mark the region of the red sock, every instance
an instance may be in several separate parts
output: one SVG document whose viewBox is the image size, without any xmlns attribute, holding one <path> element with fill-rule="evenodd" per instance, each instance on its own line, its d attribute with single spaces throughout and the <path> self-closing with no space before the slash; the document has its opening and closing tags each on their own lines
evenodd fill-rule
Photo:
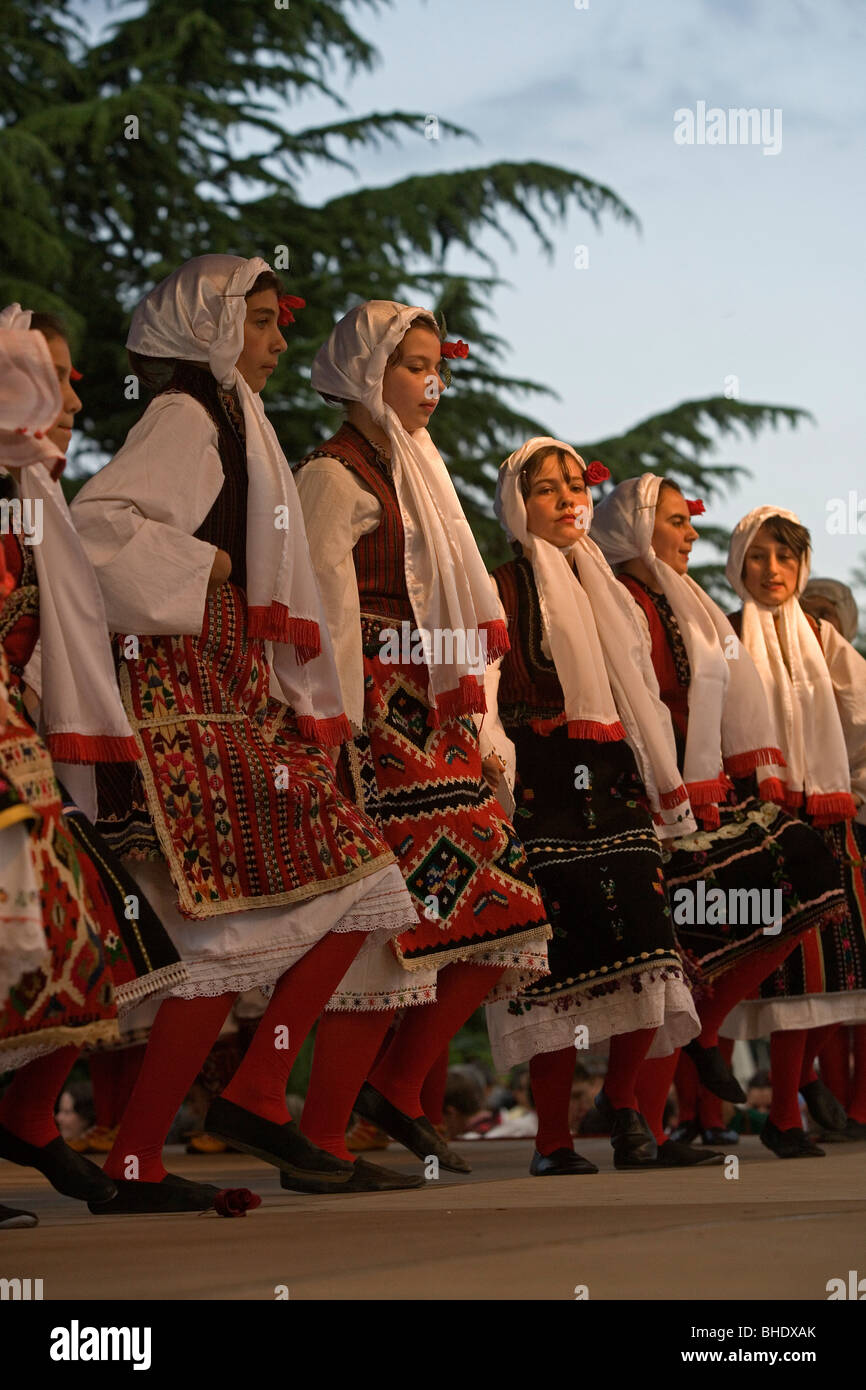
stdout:
<svg viewBox="0 0 866 1390">
<path fill-rule="evenodd" d="M 421 1092 L 421 1101 L 424 1114 L 434 1126 L 441 1125 L 443 1120 L 444 1101 L 449 1063 L 450 1046 L 446 1046 L 434 1063 L 424 1082 Z"/>
<path fill-rule="evenodd" d="M 859 1123 L 866 1124 L 866 1025 L 861 1024 L 853 1027 L 852 1032 L 854 1063 L 847 1110 L 849 1117 Z"/>
<path fill-rule="evenodd" d="M 383 1011 L 325 1012 L 318 1023 L 310 1080 L 300 1126 L 302 1133 L 319 1147 L 344 1160 L 355 1161 L 356 1156 L 347 1149 L 345 1139 L 347 1126 L 360 1088 L 368 1073 L 394 1015 L 394 1010 Z"/>
<path fill-rule="evenodd" d="M 847 1111 L 850 1098 L 850 1088 L 849 1067 L 850 1047 L 849 1028 L 840 1025 L 838 1029 L 828 1040 L 819 1051 L 820 1077 Z"/>
<path fill-rule="evenodd" d="M 538 1129 L 535 1148 L 541 1155 L 548 1155 L 561 1148 L 573 1149 L 572 1137 L 569 1128 L 568 1115 L 576 1058 L 574 1046 L 570 1046 L 561 1050 L 538 1054 L 532 1057 L 529 1064 L 531 1089 L 538 1117 Z"/>
<path fill-rule="evenodd" d="M 697 1113 L 702 1130 L 713 1129 L 722 1129 L 726 1127 L 721 1098 L 717 1097 L 704 1086 L 700 1086 L 698 1090 Z M 720 1037 L 718 1043 L 719 1050 L 724 1060 L 730 1068 L 734 1046 L 734 1039 Z"/>
<path fill-rule="evenodd" d="M 371 1084 L 403 1113 L 414 1119 L 422 1116 L 421 1088 L 428 1073 L 445 1046 L 471 1015 L 502 976 L 504 968 L 494 966 L 477 966 L 470 963 L 458 962 L 444 968 L 438 975 L 436 1002 L 428 1006 L 412 1008 L 404 1019 L 391 1045 L 370 1076 Z"/>
<path fill-rule="evenodd" d="M 798 1101 L 798 1092 L 808 1029 L 773 1032 L 770 1041 L 772 1099 L 768 1118 L 782 1131 L 793 1128 L 803 1128 Z"/>
<path fill-rule="evenodd" d="M 88 1059 L 95 1114 L 95 1122 L 97 1127 L 109 1129 L 117 1122 L 116 1118 L 118 1110 L 117 1101 L 118 1082 L 122 1077 L 124 1064 L 122 1051 L 108 1051 L 106 1052 L 94 1052 Z"/>
<path fill-rule="evenodd" d="M 608 1069 L 604 1084 L 605 1094 L 615 1109 L 639 1109 L 635 1090 L 637 1077 L 656 1032 L 654 1027 L 614 1035 L 610 1038 Z"/>
<path fill-rule="evenodd" d="M 290 1120 L 286 1105 L 286 1089 L 289 1077 L 303 1042 L 367 938 L 366 933 L 330 932 L 280 978 L 241 1064 L 222 1094 L 224 1098 L 276 1124 L 283 1125 Z"/>
<path fill-rule="evenodd" d="M 146 1052 L 146 1043 L 141 1043 L 124 1049 L 120 1055 L 123 1063 L 121 1073 L 118 1078 L 115 1095 L 116 1107 L 111 1123 L 113 1127 L 118 1125 L 124 1112 L 141 1069 Z"/>
<path fill-rule="evenodd" d="M 698 1118 L 697 1111 L 699 1091 L 699 1085 L 696 1067 L 687 1054 L 682 1052 L 679 1058 L 674 1079 L 678 1105 L 678 1123 L 682 1125 L 693 1122 Z"/>
<path fill-rule="evenodd" d="M 636 1090 L 639 1110 L 648 1124 L 658 1144 L 663 1144 L 668 1138 L 663 1125 L 664 1110 L 672 1085 L 680 1054 L 678 1049 L 669 1056 L 645 1060 L 638 1073 Z"/>
<path fill-rule="evenodd" d="M 830 1042 L 840 1028 L 840 1024 L 829 1024 L 823 1026 L 809 1029 L 807 1033 L 802 1066 L 799 1081 L 800 1087 L 818 1079 L 814 1064 L 818 1053 L 826 1045 Z"/>
<path fill-rule="evenodd" d="M 699 1042 L 702 1047 L 708 1048 L 718 1044 L 718 1030 L 729 1012 L 742 1000 L 750 996 L 766 978 L 780 966 L 798 943 L 799 938 L 788 938 L 783 941 L 743 959 L 731 969 L 712 982 L 712 995 L 702 1000 L 698 1007 L 698 1013 L 702 1026 Z"/>
<path fill-rule="evenodd" d="M 139 1074 L 120 1124 L 118 1135 L 104 1166 L 105 1173 L 116 1180 L 127 1178 L 159 1183 L 165 1175 L 161 1154 L 171 1124 L 223 1025 L 236 994 L 227 993 L 219 996 L 189 999 L 169 998 L 161 1004 L 152 1028 Z"/>
<path fill-rule="evenodd" d="M 56 1102 L 80 1049 L 75 1045 L 67 1045 L 34 1060 L 18 1069 L 0 1104 L 0 1124 L 21 1140 L 40 1148 L 58 1138 L 58 1131 L 54 1116 Z"/>
</svg>

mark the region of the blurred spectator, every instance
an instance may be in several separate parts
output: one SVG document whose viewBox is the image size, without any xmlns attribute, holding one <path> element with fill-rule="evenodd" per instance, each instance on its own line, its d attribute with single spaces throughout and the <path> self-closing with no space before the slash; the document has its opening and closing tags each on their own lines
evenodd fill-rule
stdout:
<svg viewBox="0 0 866 1390">
<path fill-rule="evenodd" d="M 60 1096 L 55 1114 L 55 1120 L 60 1136 L 67 1142 L 71 1139 L 77 1139 L 93 1126 L 95 1119 L 92 1092 L 89 1082 L 79 1081 L 69 1081 Z"/>
</svg>

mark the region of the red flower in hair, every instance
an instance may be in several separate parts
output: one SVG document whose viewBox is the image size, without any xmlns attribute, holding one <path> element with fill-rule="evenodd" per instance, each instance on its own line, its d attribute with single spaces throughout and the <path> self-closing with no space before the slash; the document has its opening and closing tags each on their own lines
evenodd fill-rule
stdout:
<svg viewBox="0 0 866 1390">
<path fill-rule="evenodd" d="M 703 500 L 699 499 L 688 499 L 687 502 L 688 511 L 690 516 L 702 515 L 706 509 Z"/>
<path fill-rule="evenodd" d="M 445 359 L 467 358 L 469 354 L 469 345 L 461 339 L 456 342 L 443 342 L 441 345 L 441 357 Z"/>
<path fill-rule="evenodd" d="M 609 480 L 611 476 L 610 470 L 604 464 L 597 460 L 594 460 L 586 467 L 584 476 L 586 484 L 593 485 Z"/>
<path fill-rule="evenodd" d="M 278 321 L 279 326 L 285 326 L 296 321 L 292 310 L 306 307 L 306 302 L 303 298 L 287 294 L 278 295 L 279 310 Z"/>
</svg>

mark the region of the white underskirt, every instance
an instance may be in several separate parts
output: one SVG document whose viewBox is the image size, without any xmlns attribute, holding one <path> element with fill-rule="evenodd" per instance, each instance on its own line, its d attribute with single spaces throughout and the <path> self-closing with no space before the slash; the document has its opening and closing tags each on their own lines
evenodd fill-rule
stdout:
<svg viewBox="0 0 866 1390">
<path fill-rule="evenodd" d="M 749 1000 L 741 1002 L 728 1014 L 719 1031 L 721 1035 L 730 1038 L 748 1040 L 769 1036 L 772 1032 L 814 1028 L 830 1024 L 858 1025 L 866 1022 L 866 991 L 823 993 L 771 1000 Z"/>
<path fill-rule="evenodd" d="M 610 1037 L 645 1028 L 657 1028 L 648 1057 L 665 1057 L 698 1035 L 701 1029 L 690 988 L 682 979 L 649 980 L 644 976 L 641 992 L 634 993 L 627 978 L 617 996 L 587 997 L 543 1001 L 521 1015 L 510 1014 L 507 1001 L 487 1005 L 487 1021 L 493 1059 L 496 1067 L 503 1070 L 528 1061 L 536 1055 L 576 1046 L 576 1026 L 584 1025 L 588 1032 L 581 1036 L 589 1050 L 605 1053 Z M 575 1047 L 575 1059 L 580 1060 L 583 1051 Z"/>
<path fill-rule="evenodd" d="M 160 997 L 196 997 L 270 988 L 328 932 L 367 932 L 380 943 L 413 925 L 418 919 L 397 864 L 391 864 L 347 885 L 296 904 L 247 910 L 191 922 L 178 911 L 176 893 L 164 861 L 126 861 L 126 865 L 157 913 L 186 968 L 187 981 L 166 988 Z"/>
</svg>

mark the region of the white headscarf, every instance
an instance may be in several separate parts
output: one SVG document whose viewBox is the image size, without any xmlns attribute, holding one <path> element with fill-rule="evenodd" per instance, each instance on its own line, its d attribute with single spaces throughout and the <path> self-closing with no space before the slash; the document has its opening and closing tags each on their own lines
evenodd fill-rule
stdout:
<svg viewBox="0 0 866 1390">
<path fill-rule="evenodd" d="M 796 593 L 774 609 L 753 599 L 741 577 L 746 553 L 761 526 L 774 515 L 800 525 L 796 514 L 777 507 L 763 506 L 750 511 L 737 525 L 732 534 L 726 571 L 729 583 L 743 601 L 741 641 L 754 660 L 769 700 L 779 741 L 787 763 L 785 775 L 787 804 L 795 809 L 805 804 L 805 813 L 821 825 L 853 817 L 857 811 L 850 789 L 850 773 L 844 733 L 832 684 L 821 646 L 797 599 L 808 579 L 812 551 L 809 547 L 800 558 Z"/>
<path fill-rule="evenodd" d="M 205 363 L 224 388 L 237 388 L 244 415 L 248 483 L 246 551 L 249 635 L 274 642 L 273 668 L 282 691 L 295 713 L 301 734 L 329 746 L 351 737 L 351 728 L 345 716 L 324 612 L 310 557 L 301 508 L 294 479 L 258 393 L 253 392 L 235 366 L 244 346 L 245 299 L 259 275 L 271 269 L 263 259 L 207 254 L 189 261 L 158 284 L 136 308 L 126 346 L 141 355 Z"/>
<path fill-rule="evenodd" d="M 679 575 L 656 555 L 652 543 L 658 499 L 663 479 L 649 473 L 622 481 L 598 506 L 593 533 L 608 562 L 614 566 L 634 558 L 642 559 L 670 603 L 686 646 L 691 676 L 688 694 L 689 717 L 683 773 L 692 804 L 708 825 L 718 823 L 717 803 L 726 799 L 732 776 L 757 775 L 760 794 L 766 799 L 782 800 L 779 766 L 783 761 L 754 664 L 742 650 L 731 625 L 719 607 L 688 575 Z"/>
<path fill-rule="evenodd" d="M 840 623 L 841 635 L 852 644 L 857 635 L 859 623 L 858 607 L 850 588 L 842 582 L 831 579 L 819 578 L 809 578 L 803 590 L 802 598 L 815 595 L 825 598 L 835 607 Z"/>
<path fill-rule="evenodd" d="M 508 457 L 500 468 L 494 508 L 510 539 L 518 541 L 531 564 L 540 602 L 544 631 L 563 692 L 569 736 L 607 741 L 626 738 L 636 757 L 660 838 L 680 836 L 695 829 L 686 791 L 677 767 L 675 741 L 669 712 L 659 697 L 658 687 L 634 603 L 610 569 L 597 545 L 586 535 L 593 516 L 592 499 L 587 492 L 588 520 L 570 547 L 560 549 L 528 530 L 525 503 L 520 484 L 520 473 L 531 456 L 542 448 L 555 448 L 567 454 L 585 471 L 584 461 L 569 445 L 550 437 L 533 437 Z"/>
<path fill-rule="evenodd" d="M 430 311 L 389 301 L 369 301 L 352 310 L 337 324 L 313 362 L 312 386 L 327 398 L 360 402 L 391 441 L 391 467 L 405 534 L 405 572 L 407 588 L 417 627 L 427 633 L 445 630 L 465 635 L 466 654 L 480 650 L 475 633 L 483 633 L 488 663 L 508 650 L 507 626 L 448 470 L 426 429 L 405 431 L 395 411 L 382 400 L 383 375 L 389 358 L 415 320 L 423 318 L 438 335 L 435 319 Z M 469 661 L 429 662 L 429 701 L 441 718 L 485 710 L 483 674 Z"/>
<path fill-rule="evenodd" d="M 33 546 L 39 591 L 42 681 L 41 702 L 42 733 L 54 760 L 66 763 L 135 760 L 139 754 L 118 693 L 103 604 L 97 580 L 72 523 L 59 481 L 53 480 L 43 464 L 62 460 L 63 454 L 46 439 L 8 432 L 0 434 L 0 466 L 18 470 L 19 499 L 31 503 L 42 518 L 42 540 Z M 0 421 L 16 420 L 16 391 L 22 390 L 23 412 L 12 429 L 49 430 L 63 409 L 57 377 L 43 334 L 29 330 L 31 314 L 15 303 L 0 313 Z"/>
</svg>

